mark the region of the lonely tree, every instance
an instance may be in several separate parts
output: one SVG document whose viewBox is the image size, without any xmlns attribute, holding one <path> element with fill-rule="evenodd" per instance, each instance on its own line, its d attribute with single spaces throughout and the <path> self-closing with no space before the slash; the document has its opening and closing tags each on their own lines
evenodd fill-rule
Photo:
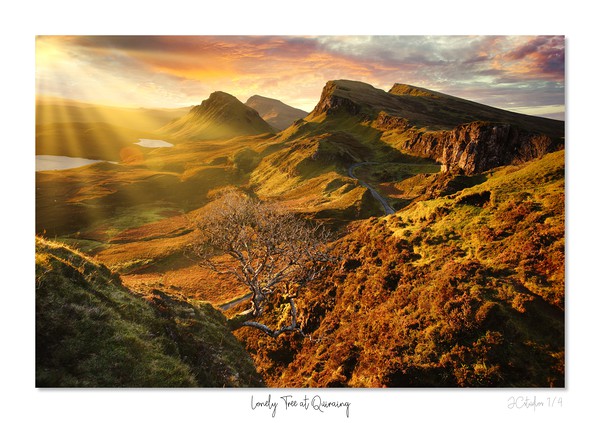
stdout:
<svg viewBox="0 0 600 423">
<path fill-rule="evenodd" d="M 220 274 L 230 275 L 250 290 L 250 308 L 234 318 L 239 326 L 254 327 L 274 337 L 286 332 L 297 332 L 302 333 L 297 321 L 296 299 L 302 286 L 318 278 L 333 260 L 328 249 L 329 233 L 320 225 L 309 224 L 274 204 L 263 203 L 231 190 L 212 204 L 196 223 L 199 235 L 194 245 L 195 252 L 200 259 L 200 264 Z M 289 312 L 289 321 L 276 328 L 272 328 L 255 320 L 264 314 L 266 305 L 276 297 L 285 303 Z"/>
</svg>

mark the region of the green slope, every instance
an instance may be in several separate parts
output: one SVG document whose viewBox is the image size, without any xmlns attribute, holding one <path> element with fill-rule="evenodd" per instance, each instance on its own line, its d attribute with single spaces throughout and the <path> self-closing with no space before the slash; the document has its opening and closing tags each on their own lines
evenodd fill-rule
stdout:
<svg viewBox="0 0 600 423">
<path fill-rule="evenodd" d="M 160 133 L 166 134 L 176 139 L 189 140 L 222 139 L 226 139 L 244 135 L 255 135 L 277 131 L 260 117 L 257 111 L 245 105 L 232 95 L 218 91 L 212 94 L 198 106 L 193 107 L 188 114 L 170 123 L 159 130 Z"/>
<path fill-rule="evenodd" d="M 170 297 L 159 291 L 143 299 L 121 285 L 119 277 L 87 257 L 61 244 L 36 237 L 36 387 L 179 387 L 196 386 L 217 387 L 260 386 L 261 382 L 249 356 L 228 329 L 224 316 L 207 303 L 191 304 L 183 300 Z"/>
</svg>

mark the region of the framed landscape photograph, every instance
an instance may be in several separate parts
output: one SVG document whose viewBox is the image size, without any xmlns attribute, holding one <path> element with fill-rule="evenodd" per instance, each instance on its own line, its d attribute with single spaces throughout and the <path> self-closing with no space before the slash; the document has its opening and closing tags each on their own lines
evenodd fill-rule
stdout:
<svg viewBox="0 0 600 423">
<path fill-rule="evenodd" d="M 112 2 L 80 4 L 67 0 L 42 3 L 24 1 L 6 6 L 3 76 L 6 158 L 3 168 L 6 279 L 4 307 L 3 392 L 5 421 L 146 421 L 381 421 L 550 422 L 597 414 L 595 392 L 595 243 L 599 235 L 593 195 L 597 144 L 593 140 L 596 83 L 591 8 L 512 1 L 486 6 L 475 2 L 273 2 Z"/>
<path fill-rule="evenodd" d="M 35 222 L 36 226 L 36 387 L 262 387 L 277 388 L 506 387 L 565 387 L 565 38 L 561 36 L 40 36 L 36 40 Z"/>
</svg>

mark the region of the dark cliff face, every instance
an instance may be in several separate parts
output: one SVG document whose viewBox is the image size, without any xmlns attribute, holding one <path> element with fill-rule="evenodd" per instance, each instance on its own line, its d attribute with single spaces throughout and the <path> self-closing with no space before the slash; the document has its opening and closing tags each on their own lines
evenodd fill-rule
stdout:
<svg viewBox="0 0 600 423">
<path fill-rule="evenodd" d="M 377 118 L 374 123 L 374 127 L 383 131 L 388 130 L 405 130 L 409 128 L 410 124 L 406 118 L 397 116 L 393 116 L 386 113 L 382 111 L 378 114 Z"/>
<path fill-rule="evenodd" d="M 339 111 L 344 111 L 353 116 L 359 115 L 361 109 L 360 105 L 351 100 L 342 94 L 345 88 L 340 88 L 338 83 L 335 81 L 328 81 L 322 92 L 319 102 L 311 113 L 312 116 L 316 116 L 324 113 L 328 115 L 332 115 Z"/>
<path fill-rule="evenodd" d="M 457 126 L 454 130 L 446 131 L 419 133 L 414 137 L 404 142 L 399 148 L 426 157 L 434 159 L 444 166 L 444 170 L 451 171 L 459 171 L 468 175 L 479 173 L 501 165 L 521 163 L 538 158 L 549 152 L 557 150 L 561 147 L 558 142 L 552 141 L 547 135 L 532 133 L 509 124 L 485 122 L 474 122 Z"/>
</svg>

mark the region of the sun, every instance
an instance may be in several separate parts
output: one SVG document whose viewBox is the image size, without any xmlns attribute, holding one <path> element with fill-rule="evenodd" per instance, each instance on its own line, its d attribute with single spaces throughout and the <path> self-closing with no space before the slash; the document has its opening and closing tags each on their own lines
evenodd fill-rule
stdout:
<svg viewBox="0 0 600 423">
<path fill-rule="evenodd" d="M 46 64 L 51 61 L 59 54 L 59 50 L 45 37 L 38 36 L 36 39 L 36 64 Z"/>
</svg>

